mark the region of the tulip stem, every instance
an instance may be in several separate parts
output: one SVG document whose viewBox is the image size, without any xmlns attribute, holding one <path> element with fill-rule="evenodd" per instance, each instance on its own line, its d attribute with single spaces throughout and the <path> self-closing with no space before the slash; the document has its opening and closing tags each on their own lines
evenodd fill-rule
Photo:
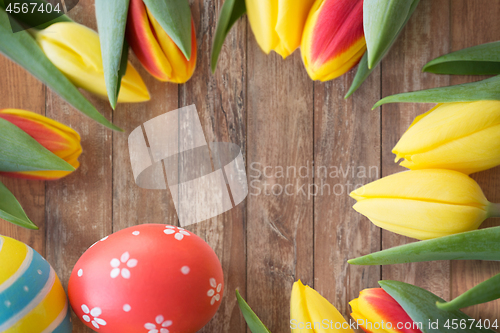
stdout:
<svg viewBox="0 0 500 333">
<path fill-rule="evenodd" d="M 489 217 L 500 217 L 500 203 L 491 203 L 489 207 L 488 214 L 489 212 Z"/>
</svg>

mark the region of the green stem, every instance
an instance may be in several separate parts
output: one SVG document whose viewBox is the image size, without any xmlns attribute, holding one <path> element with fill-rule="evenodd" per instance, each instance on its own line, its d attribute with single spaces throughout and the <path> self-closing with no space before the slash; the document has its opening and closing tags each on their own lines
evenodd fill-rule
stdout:
<svg viewBox="0 0 500 333">
<path fill-rule="evenodd" d="M 449 302 L 437 302 L 436 304 L 438 308 L 443 310 L 450 311 L 456 310 L 467 307 L 492 301 L 500 298 L 500 274 L 497 275 L 481 283 L 470 289 L 456 298 Z"/>
<path fill-rule="evenodd" d="M 500 217 L 500 203 L 490 203 L 490 205 L 488 208 L 488 216 L 491 217 Z"/>
</svg>

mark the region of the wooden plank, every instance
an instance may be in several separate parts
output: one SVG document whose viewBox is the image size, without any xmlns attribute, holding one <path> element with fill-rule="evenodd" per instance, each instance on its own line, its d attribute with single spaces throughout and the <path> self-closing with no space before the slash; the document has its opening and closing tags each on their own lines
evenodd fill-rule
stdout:
<svg viewBox="0 0 500 333">
<path fill-rule="evenodd" d="M 335 80 L 325 83 L 316 82 L 314 86 L 314 140 L 315 182 L 319 191 L 314 201 L 314 286 L 316 290 L 334 304 L 347 320 L 351 317 L 348 302 L 359 296 L 359 292 L 365 288 L 376 287 L 381 274 L 379 266 L 356 266 L 347 264 L 348 259 L 375 252 L 380 250 L 380 230 L 351 208 L 355 201 L 347 195 L 356 188 L 380 178 L 380 111 L 371 111 L 371 107 L 380 97 L 380 66 L 372 74 L 359 90 L 348 100 L 343 99 L 355 75 L 355 69 Z"/>
<path fill-rule="evenodd" d="M 32 247 L 41 254 L 45 256 L 45 183 L 41 181 L 26 180 L 4 177 L 0 177 L 0 181 L 15 195 L 32 221 L 39 227 L 39 230 L 31 230 L 16 226 L 6 221 L 0 219 L 0 234 L 14 238 L 27 244 Z M 0 67 L 4 70 L 0 78 L 0 90 L 2 93 L 2 98 L 0 98 L 0 109 L 9 108 L 17 108 L 32 111 L 41 114 L 45 114 L 45 86 L 21 67 L 17 65 L 5 57 L 0 54 Z"/>
<path fill-rule="evenodd" d="M 141 64 L 131 53 L 129 58 L 141 75 L 148 88 L 151 98 L 150 102 L 134 104 L 119 104 L 113 115 L 114 123 L 125 131 L 124 133 L 113 133 L 113 232 L 135 225 L 147 223 L 155 223 L 177 225 L 178 220 L 169 190 L 151 190 L 139 188 L 136 184 L 133 177 L 129 154 L 128 139 L 130 132 L 148 120 L 160 115 L 178 108 L 178 84 L 160 82 L 143 69 Z"/>
<path fill-rule="evenodd" d="M 449 0 L 422 0 L 398 40 L 382 63 L 382 95 L 386 96 L 397 93 L 448 85 L 450 77 L 421 73 L 422 66 L 433 58 L 449 52 Z M 391 104 L 382 106 L 382 175 L 386 176 L 405 169 L 394 163 L 394 155 L 390 152 L 416 116 L 430 109 L 432 105 L 428 104 Z M 433 262 L 382 266 L 382 279 L 392 279 L 414 284 L 429 290 L 444 298 L 448 298 L 450 294 L 450 267 L 449 262 Z M 414 240 L 383 230 L 382 235 L 382 247 L 385 249 L 413 241 Z"/>
<path fill-rule="evenodd" d="M 451 51 L 455 51 L 460 49 L 498 40 L 498 33 L 500 29 L 498 18 L 500 14 L 500 1 L 496 0 L 492 1 L 485 0 L 471 1 L 458 0 L 460 1 L 452 1 L 451 14 Z M 495 275 L 500 273 L 500 263 L 483 261 L 454 261 L 452 265 L 452 281 L 451 298 L 456 297 L 479 283 Z M 472 175 L 479 183 L 488 199 L 493 202 L 500 202 L 500 169 L 499 167 Z M 463 311 L 477 319 L 500 319 L 500 300 L 468 308 Z M 449 84 L 457 84 L 476 81 L 487 77 L 452 76 Z M 481 227 L 499 226 L 500 223 L 498 219 L 489 219 Z"/>
<path fill-rule="evenodd" d="M 245 101 L 246 93 L 246 21 L 240 20 L 228 35 L 221 53 L 216 74 L 212 75 L 210 71 L 210 54 L 218 16 L 223 0 L 216 1 L 190 0 L 192 14 L 195 24 L 198 49 L 197 67 L 193 76 L 186 84 L 180 86 L 179 97 L 179 107 L 195 104 L 200 118 L 207 142 L 231 142 L 241 146 L 243 156 L 246 155 L 245 121 L 246 113 Z M 243 332 L 246 325 L 236 302 L 235 289 L 239 289 L 244 295 L 246 282 L 245 226 L 246 222 L 246 204 L 244 202 L 231 210 L 219 216 L 186 228 L 202 237 L 213 248 L 222 263 L 225 279 L 225 290 L 221 305 L 215 316 L 200 332 Z"/>
<path fill-rule="evenodd" d="M 47 96 L 47 115 L 66 124 L 79 132 L 82 138 L 83 153 L 79 160 L 81 164 L 80 168 L 69 176 L 59 181 L 47 183 L 46 221 L 48 230 L 47 237 L 47 259 L 52 263 L 62 282 L 66 286 L 73 267 L 76 262 L 88 247 L 98 240 L 112 232 L 112 131 L 83 115 L 71 107 L 52 92 L 48 91 Z M 78 6 L 68 13 L 75 21 L 91 28 L 96 29 L 95 15 L 93 1 L 80 1 Z M 86 94 L 99 111 L 111 120 L 112 114 L 108 101 Z M 94 331 L 86 327 L 73 313 L 74 333 L 89 333 Z"/>
<path fill-rule="evenodd" d="M 258 46 L 249 26 L 249 31 L 247 55 L 248 63 L 247 100 L 248 120 L 248 146 L 247 165 L 249 169 L 250 193 L 247 199 L 248 210 L 247 243 L 247 299 L 249 304 L 272 332 L 286 332 L 290 330 L 289 317 L 289 303 L 292 285 L 296 280 L 301 279 L 304 284 L 313 285 L 313 199 L 306 194 L 314 181 L 312 173 L 313 153 L 313 83 L 306 74 L 298 51 L 285 60 L 272 51 L 270 55 L 265 55 Z"/>
</svg>

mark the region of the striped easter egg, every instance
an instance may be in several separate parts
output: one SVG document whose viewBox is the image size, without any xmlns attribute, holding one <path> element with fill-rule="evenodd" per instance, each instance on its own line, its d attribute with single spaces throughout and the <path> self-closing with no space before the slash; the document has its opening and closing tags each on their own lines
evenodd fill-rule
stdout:
<svg viewBox="0 0 500 333">
<path fill-rule="evenodd" d="M 70 333 L 72 329 L 69 306 L 66 295 L 60 281 L 52 267 L 41 255 L 25 244 L 9 237 L 0 236 L 0 333 Z"/>
</svg>

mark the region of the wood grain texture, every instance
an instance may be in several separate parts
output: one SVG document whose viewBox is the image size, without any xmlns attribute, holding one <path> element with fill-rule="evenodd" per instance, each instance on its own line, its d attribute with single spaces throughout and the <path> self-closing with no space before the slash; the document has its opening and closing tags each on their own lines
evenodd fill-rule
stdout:
<svg viewBox="0 0 500 333">
<path fill-rule="evenodd" d="M 500 23 L 498 19 L 500 12 L 500 1 L 496 0 L 464 1 L 454 1 L 451 10 L 451 51 L 499 40 Z M 500 263 L 485 261 L 453 261 L 451 267 L 451 277 L 452 283 L 451 298 L 456 297 L 476 285 L 500 272 Z M 500 167 L 471 175 L 480 185 L 488 199 L 492 202 L 500 202 Z M 500 300 L 491 302 L 465 309 L 466 313 L 477 319 L 500 319 Z M 452 76 L 449 84 L 458 84 L 480 80 L 487 77 Z M 500 226 L 500 219 L 489 219 L 480 227 Z"/>
<path fill-rule="evenodd" d="M 221 53 L 216 74 L 212 75 L 210 71 L 210 54 L 218 15 L 223 1 L 214 1 L 192 0 L 190 3 L 195 25 L 198 50 L 196 70 L 192 78 L 185 84 L 179 86 L 179 107 L 195 104 L 207 142 L 233 142 L 241 147 L 243 156 L 246 156 L 246 140 L 245 125 L 246 109 L 245 105 L 246 83 L 246 20 L 240 20 L 228 35 Z M 245 295 L 246 279 L 246 241 L 245 236 L 246 212 L 246 204 L 244 201 L 234 209 L 211 219 L 186 228 L 203 238 L 214 249 L 222 264 L 225 281 L 225 290 L 221 305 L 215 316 L 200 332 L 243 332 L 246 325 L 238 307 L 235 295 L 236 288 Z"/>
<path fill-rule="evenodd" d="M 382 63 L 382 95 L 386 96 L 397 93 L 448 85 L 450 77 L 421 73 L 421 69 L 424 64 L 436 57 L 449 52 L 449 14 L 450 2 L 446 0 L 436 0 L 430 1 L 422 0 L 397 41 Z M 416 116 L 425 112 L 431 108 L 431 104 L 391 104 L 382 106 L 382 176 L 386 176 L 405 169 L 394 163 L 394 155 L 390 152 Z M 450 267 L 449 262 L 433 262 L 429 263 L 418 263 L 382 266 L 382 278 L 386 279 L 402 281 L 420 286 L 433 292 L 441 297 L 448 298 L 450 294 Z M 408 238 L 383 230 L 382 235 L 382 247 L 385 249 L 413 241 Z"/>
<path fill-rule="evenodd" d="M 355 201 L 347 197 L 352 188 L 404 169 L 393 162 L 392 149 L 414 118 L 430 108 L 430 104 L 390 104 L 372 112 L 370 107 L 381 97 L 396 93 L 479 80 L 475 77 L 454 77 L 420 73 L 422 66 L 431 59 L 451 51 L 498 39 L 500 35 L 500 0 L 422 0 L 412 18 L 389 54 L 358 91 L 346 101 L 343 97 L 353 78 L 354 71 L 328 83 L 312 82 L 304 71 L 299 49 L 285 60 L 275 53 L 266 56 L 258 47 L 246 18 L 240 19 L 230 32 L 222 49 L 216 73 L 212 75 L 209 67 L 210 53 L 218 15 L 224 0 L 190 0 L 198 44 L 197 68 L 191 80 L 182 85 L 158 82 L 144 70 L 131 52 L 130 58 L 149 88 L 151 101 L 139 104 L 120 104 L 113 113 L 107 101 L 86 95 L 106 117 L 124 129 L 125 133 L 112 132 L 79 113 L 23 70 L 5 58 L 0 56 L 0 108 L 11 107 L 26 109 L 49 116 L 70 126 L 81 134 L 83 151 L 79 170 L 62 180 L 47 183 L 1 178 L 8 188 L 17 196 L 30 217 L 41 229 L 33 232 L 0 220 L 0 233 L 26 242 L 46 257 L 66 285 L 74 264 L 87 247 L 104 236 L 127 227 L 144 223 L 179 224 L 169 191 L 144 190 L 136 186 L 131 171 L 127 142 L 130 131 L 157 115 L 191 104 L 196 104 L 207 142 L 231 142 L 240 145 L 246 162 L 250 193 L 246 200 L 231 211 L 188 228 L 207 241 L 221 259 L 225 277 L 225 293 L 218 313 L 201 332 L 249 332 L 237 304 L 233 290 L 238 289 L 272 333 L 289 333 L 289 302 L 292 284 L 298 279 L 317 290 L 337 307 L 348 320 L 350 311 L 348 304 L 363 288 L 376 287 L 379 278 L 400 280 L 424 287 L 449 300 L 500 271 L 500 263 L 473 261 L 442 262 L 374 267 L 347 266 L 346 259 L 413 241 L 378 228 L 351 208 Z M 500 202 L 500 167 L 474 175 L 490 201 Z M 93 0 L 81 0 L 69 15 L 78 22 L 96 29 Z M 500 300 L 464 310 L 475 318 L 500 319 Z M 74 316 L 75 333 L 92 333 Z M 484 226 L 500 225 L 499 220 L 488 220 Z"/>
<path fill-rule="evenodd" d="M 350 309 L 348 304 L 352 299 L 357 298 L 361 290 L 378 286 L 377 282 L 380 278 L 380 266 L 356 266 L 347 264 L 348 259 L 380 250 L 380 230 L 351 208 L 356 201 L 347 196 L 352 190 L 380 178 L 380 111 L 371 111 L 371 107 L 380 97 L 380 66 L 372 74 L 359 90 L 350 98 L 345 101 L 344 97 L 352 81 L 355 69 L 340 78 L 326 83 L 315 82 L 314 87 L 314 139 L 315 183 L 318 187 L 318 194 L 314 199 L 314 288 L 335 305 L 345 318 L 349 319 Z"/>
<path fill-rule="evenodd" d="M 306 194 L 313 183 L 312 167 L 313 159 L 313 84 L 302 67 L 302 62 L 298 51 L 284 60 L 274 52 L 267 56 L 261 51 L 252 34 L 248 39 L 247 123 L 248 133 L 248 147 L 247 164 L 249 168 L 250 193 L 247 198 L 248 212 L 247 240 L 248 244 L 247 253 L 247 300 L 262 320 L 272 332 L 285 332 L 289 330 L 289 301 L 293 282 L 300 278 L 304 284 L 313 285 L 313 199 Z M 283 175 L 279 175 L 279 168 L 283 169 Z"/>
</svg>

